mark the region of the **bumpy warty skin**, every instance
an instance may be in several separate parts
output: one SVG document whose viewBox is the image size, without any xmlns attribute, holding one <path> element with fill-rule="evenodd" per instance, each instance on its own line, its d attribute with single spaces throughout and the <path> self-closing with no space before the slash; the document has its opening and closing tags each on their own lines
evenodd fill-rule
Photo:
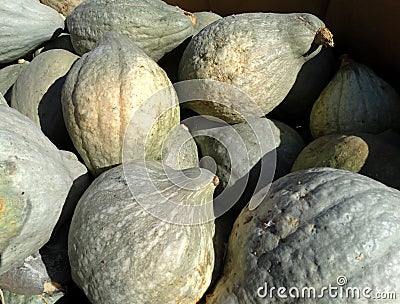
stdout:
<svg viewBox="0 0 400 304">
<path fill-rule="evenodd" d="M 399 292 L 400 266 L 399 240 L 400 236 L 400 192 L 367 177 L 347 171 L 327 168 L 318 168 L 292 173 L 274 182 L 267 197 L 257 209 L 251 211 L 246 207 L 236 221 L 230 237 L 225 272 L 212 293 L 207 298 L 207 304 L 246 304 L 293 303 L 293 298 L 279 298 L 275 292 L 275 298 L 257 296 L 258 288 L 268 286 L 267 295 L 272 287 L 313 287 L 317 290 L 330 284 L 338 286 L 336 281 L 339 276 L 346 276 L 348 281 L 346 287 L 369 287 L 375 291 Z M 318 299 L 318 303 L 332 303 L 332 299 L 325 292 L 325 297 Z M 315 299 L 310 298 L 297 299 L 298 303 L 315 303 Z M 380 301 L 371 299 L 367 302 L 363 299 L 354 303 L 379 303 Z M 341 304 L 341 299 L 333 299 Z"/>
<path fill-rule="evenodd" d="M 65 123 L 69 134 L 76 148 L 91 172 L 97 175 L 106 169 L 122 163 L 123 153 L 123 146 L 130 154 L 124 154 L 125 160 L 142 159 L 160 159 L 163 139 L 172 127 L 179 124 L 179 105 L 175 91 L 165 72 L 155 62 L 123 35 L 111 32 L 104 35 L 91 52 L 87 53 L 75 62 L 68 74 L 62 90 L 62 107 Z M 143 148 L 145 141 L 147 145 L 145 154 Z M 139 108 L 141 113 L 136 115 Z"/>
<path fill-rule="evenodd" d="M 180 62 L 179 73 L 180 80 L 197 79 L 211 79 L 228 83 L 243 91 L 261 108 L 264 114 L 268 113 L 282 101 L 290 90 L 294 83 L 302 65 L 309 59 L 319 53 L 321 46 L 316 47 L 314 51 L 308 54 L 318 30 L 324 27 L 324 23 L 316 17 L 310 14 L 282 14 L 260 13 L 247 13 L 225 17 L 218 20 L 205 28 L 192 39 L 185 51 Z M 238 122 L 239 118 L 231 113 L 232 109 L 219 110 L 216 106 L 204 100 L 187 104 L 195 111 L 201 114 L 207 114 L 217 116 L 229 122 Z M 236 100 L 231 108 L 245 112 L 251 112 L 252 105 L 245 100 Z M 218 94 L 210 94 L 208 101 L 218 101 Z"/>
</svg>

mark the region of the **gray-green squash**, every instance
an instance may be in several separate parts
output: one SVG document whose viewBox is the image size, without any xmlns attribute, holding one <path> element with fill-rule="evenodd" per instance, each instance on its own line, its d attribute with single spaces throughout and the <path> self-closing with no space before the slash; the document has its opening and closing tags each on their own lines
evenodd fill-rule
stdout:
<svg viewBox="0 0 400 304">
<path fill-rule="evenodd" d="M 314 15 L 303 13 L 284 14 L 266 13 L 245 13 L 225 17 L 214 22 L 192 38 L 184 53 L 180 62 L 179 73 L 180 80 L 199 79 L 209 79 L 225 82 L 234 86 L 246 93 L 262 110 L 264 114 L 268 113 L 283 100 L 295 82 L 298 73 L 304 63 L 318 54 L 321 49 L 321 45 L 333 46 L 332 35 L 321 20 Z M 233 109 L 259 116 L 253 109 L 254 105 L 239 99 L 234 101 L 234 105 L 221 106 L 216 104 L 219 99 L 221 92 L 210 92 L 208 100 L 193 101 L 185 104 L 189 108 L 200 114 L 211 115 L 222 119 L 228 122 L 239 122 L 244 120 Z"/>
<path fill-rule="evenodd" d="M 368 176 L 389 186 L 400 189 L 400 178 L 398 172 L 400 165 L 400 135 L 390 130 L 377 135 L 362 133 L 358 133 L 343 135 L 337 135 L 337 134 L 322 136 L 316 139 L 304 148 L 297 158 L 292 167 L 292 171 L 296 171 L 316 167 L 328 167 L 356 172 Z"/>
<path fill-rule="evenodd" d="M 153 211 L 157 209 L 163 211 L 179 221 L 186 215 L 176 209 L 169 210 L 165 207 L 167 200 L 182 207 L 193 208 L 205 208 L 203 216 L 212 213 L 212 195 L 218 180 L 212 173 L 204 169 L 196 168 L 187 169 L 181 172 L 164 166 L 160 161 L 136 161 L 121 165 L 104 172 L 92 183 L 79 202 L 73 217 L 69 234 L 69 254 L 73 279 L 84 292 L 92 303 L 112 304 L 151 304 L 196 303 L 202 296 L 210 283 L 214 260 L 212 240 L 214 232 L 214 222 L 210 221 L 192 225 L 184 225 L 153 216 Z M 193 212 L 193 223 L 200 214 Z"/>
<path fill-rule="evenodd" d="M 297 156 L 305 146 L 304 142 L 300 136 L 296 131 L 285 124 L 278 121 L 269 120 L 265 118 L 260 118 L 244 123 L 200 130 L 193 130 L 192 133 L 199 148 L 202 157 L 207 156 L 213 158 L 216 163 L 217 169 L 216 173 L 220 180 L 220 184 L 222 188 L 233 186 L 236 182 L 249 173 L 252 168 L 259 162 L 261 158 L 265 157 L 269 160 L 276 162 L 276 172 L 271 171 L 271 177 L 275 174 L 276 179 L 290 172 L 290 169 Z M 271 168 L 274 170 L 275 166 Z"/>
<path fill-rule="evenodd" d="M 171 128 L 179 124 L 179 106 L 176 93 L 165 72 L 148 56 L 125 36 L 117 33 L 106 33 L 98 42 L 92 51 L 83 55 L 72 67 L 67 75 L 62 92 L 62 107 L 64 119 L 68 132 L 76 148 L 87 166 L 92 173 L 97 174 L 115 165 L 122 163 L 123 145 L 128 154 L 124 154 L 125 159 L 131 160 L 138 159 L 161 159 L 163 141 Z"/>
<path fill-rule="evenodd" d="M 340 134 L 350 132 L 361 132 L 377 134 L 391 128 L 400 128 L 400 97 L 397 93 L 389 84 L 379 77 L 368 67 L 360 63 L 354 62 L 346 56 L 342 58 L 342 66 L 315 102 L 312 109 L 310 119 L 310 126 L 311 132 L 314 138 L 330 134 Z"/>
<path fill-rule="evenodd" d="M 1 258 L 0 275 L 12 268 L 21 264 L 25 258 L 39 250 L 49 239 L 58 219 L 74 180 L 87 172 L 86 168 L 75 159 L 70 157 L 72 153 L 58 150 L 43 134 L 37 126 L 29 119 L 11 107 L 0 106 L 0 252 Z"/>
<path fill-rule="evenodd" d="M 163 1 L 159 0 L 87 0 L 77 6 L 67 18 L 66 21 L 67 27 L 71 35 L 71 39 L 76 52 L 81 55 L 91 50 L 96 42 L 105 32 L 110 31 L 118 32 L 127 36 L 151 58 L 157 61 L 166 53 L 172 50 L 187 38 L 193 34 L 193 25 L 195 21 L 193 15 L 184 11 L 177 7 L 169 5 Z"/>
<path fill-rule="evenodd" d="M 0 52 L 0 63 L 4 63 L 11 62 L 27 54 L 35 49 L 42 43 L 50 39 L 55 33 L 60 32 L 64 29 L 64 21 L 56 11 L 49 7 L 42 4 L 38 1 L 32 0 L 17 0 L 13 1 L 3 1 L 0 13 L 0 45 L 2 45 Z"/>
<path fill-rule="evenodd" d="M 36 56 L 20 75 L 14 85 L 11 96 L 11 106 L 34 121 L 43 132 L 57 147 L 66 149 L 69 145 L 70 141 L 64 121 L 61 103 L 61 92 L 67 73 L 73 64 L 80 57 L 63 49 L 55 49 Z"/>
<path fill-rule="evenodd" d="M 400 268 L 400 192 L 362 175 L 347 171 L 328 168 L 317 168 L 304 171 L 294 172 L 274 182 L 267 197 L 257 209 L 251 211 L 246 207 L 235 222 L 230 238 L 226 264 L 223 276 L 207 299 L 207 304 L 253 304 L 292 303 L 296 301 L 303 303 L 315 303 L 315 299 L 311 297 L 293 298 L 289 296 L 289 289 L 293 287 L 300 290 L 304 287 L 315 288 L 320 295 L 321 288 L 338 287 L 344 276 L 348 281 L 342 285 L 344 293 L 348 288 L 372 289 L 371 297 L 376 291 L 399 292 Z M 379 303 L 383 300 L 361 298 L 359 301 L 351 298 L 330 298 L 326 289 L 324 297 L 318 298 L 318 303 L 348 303 L 349 299 L 353 303 Z M 286 289 L 282 294 L 288 298 L 279 297 L 277 291 L 281 287 Z"/>
</svg>

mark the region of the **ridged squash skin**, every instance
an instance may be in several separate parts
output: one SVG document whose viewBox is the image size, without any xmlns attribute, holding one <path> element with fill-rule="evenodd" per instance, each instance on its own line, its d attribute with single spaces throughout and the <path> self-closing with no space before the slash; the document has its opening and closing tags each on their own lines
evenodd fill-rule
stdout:
<svg viewBox="0 0 400 304">
<path fill-rule="evenodd" d="M 113 168 L 101 174 L 86 191 L 79 202 L 73 217 L 69 234 L 69 256 L 74 280 L 93 304 L 158 304 L 197 303 L 204 293 L 210 283 L 214 260 L 214 254 L 212 240 L 214 232 L 214 221 L 195 225 L 181 225 L 167 222 L 152 215 L 141 206 L 144 199 L 154 208 L 160 207 L 166 198 L 173 199 L 175 203 L 191 206 L 198 206 L 211 201 L 215 185 L 215 175 L 206 170 L 197 168 L 170 172 L 168 177 L 161 162 L 151 161 L 143 162 L 137 161 Z M 171 182 L 181 173 L 190 178 L 184 182 L 175 184 Z M 159 195 L 153 193 L 154 185 L 165 196 L 160 202 Z M 125 177 L 130 176 L 129 186 Z M 201 177 L 195 178 L 201 172 Z"/>
<path fill-rule="evenodd" d="M 311 132 L 314 138 L 330 134 L 341 134 L 351 132 L 360 132 L 377 134 L 391 128 L 400 128 L 400 97 L 397 93 L 390 85 L 380 78 L 368 67 L 362 64 L 349 61 L 351 62 L 345 62 L 315 102 L 312 109 L 310 119 L 310 126 Z"/>
<path fill-rule="evenodd" d="M 295 82 L 298 73 L 305 62 L 319 53 L 321 46 L 312 46 L 314 41 L 319 43 L 333 46 L 333 41 L 330 32 L 326 31 L 322 41 L 315 38 L 320 37 L 319 30 L 325 27 L 324 23 L 314 15 L 297 13 L 289 14 L 261 13 L 246 13 L 235 15 L 231 15 L 216 21 L 193 37 L 186 49 L 180 62 L 179 73 L 180 80 L 199 79 L 210 79 L 225 82 L 235 86 L 249 96 L 260 107 L 264 114 L 268 113 L 283 100 Z M 190 102 L 185 105 L 199 114 L 213 115 L 228 122 L 239 122 L 243 120 L 228 106 L 221 108 L 216 105 L 220 91 L 213 96 L 210 92 L 208 100 Z M 254 113 L 253 105 L 243 100 L 236 100 L 233 108 L 246 113 Z"/>
<path fill-rule="evenodd" d="M 292 173 L 274 182 L 267 197 L 257 209 L 251 211 L 246 207 L 236 221 L 230 237 L 227 260 L 223 276 L 207 299 L 207 304 L 252 304 L 293 303 L 294 299 L 303 303 L 315 303 L 315 299 L 308 297 L 295 299 L 289 296 L 288 289 L 292 287 L 303 288 L 304 286 L 313 287 L 319 292 L 323 286 L 328 288 L 329 284 L 338 287 L 337 279 L 341 276 L 347 277 L 347 285 L 343 285 L 343 292 L 348 287 L 358 287 L 361 291 L 368 286 L 373 290 L 369 295 L 374 296 L 376 291 L 399 292 L 400 266 L 400 208 L 400 192 L 364 176 L 352 172 L 328 168 L 318 168 Z M 325 289 L 325 296 L 318 299 L 318 303 L 332 303 L 332 298 Z M 281 287 L 287 288 L 286 292 L 287 298 L 279 297 L 276 290 Z M 334 298 L 335 303 L 348 303 L 349 299 Z M 277 288 L 273 292 L 274 297 L 267 296 L 273 286 Z M 364 303 L 367 299 L 350 300 L 355 303 Z M 368 299 L 370 303 L 381 303 L 379 299 Z"/>
<path fill-rule="evenodd" d="M 80 57 L 63 49 L 55 49 L 43 53 L 34 58 L 28 66 L 23 71 L 18 78 L 13 87 L 11 98 L 11 106 L 34 121 L 42 130 L 45 135 L 59 148 L 65 148 L 70 141 L 64 121 L 61 104 L 61 91 L 67 74 L 73 63 Z"/>
<path fill-rule="evenodd" d="M 187 38 L 193 34 L 193 17 L 187 15 L 184 11 L 177 7 L 169 5 L 163 1 L 159 0 L 87 0 L 82 3 L 73 10 L 66 20 L 67 27 L 71 35 L 71 39 L 76 52 L 81 55 L 91 50 L 95 43 L 105 32 L 110 31 L 118 32 L 127 36 L 151 58 L 157 61 L 166 53 L 172 50 Z"/>
<path fill-rule="evenodd" d="M 14 1 L 3 1 L 0 10 L 0 45 L 2 45 L 0 52 L 0 63 L 4 63 L 11 62 L 29 53 L 42 43 L 50 39 L 55 33 L 60 32 L 64 29 L 64 20 L 56 11 L 49 7 L 42 4 L 38 1 L 34 0 L 16 0 Z"/>
<path fill-rule="evenodd" d="M 37 252 L 48 240 L 59 218 L 68 194 L 74 181 L 85 169 L 83 165 L 69 156 L 73 153 L 58 150 L 43 134 L 37 126 L 29 119 L 11 107 L 0 106 L 0 252 L 1 258 L 0 275 L 20 264 L 30 255 Z"/>
<path fill-rule="evenodd" d="M 132 154 L 129 159 L 144 159 L 145 155 L 141 153 L 142 145 L 137 143 L 145 140 L 147 135 L 146 158 L 151 159 L 161 159 L 161 151 L 164 138 L 171 128 L 179 124 L 179 105 L 175 91 L 165 72 L 149 57 L 125 36 L 117 33 L 107 33 L 98 42 L 91 52 L 85 54 L 73 65 L 68 74 L 62 90 L 62 107 L 65 123 L 69 134 L 76 148 L 91 172 L 97 175 L 109 167 L 122 163 L 122 150 L 126 131 L 131 142 L 129 149 Z M 151 97 L 162 89 L 162 96 L 150 102 L 145 101 Z M 133 114 L 138 110 L 143 105 L 141 118 L 132 118 Z M 148 124 L 155 122 L 152 131 L 148 128 Z"/>
</svg>

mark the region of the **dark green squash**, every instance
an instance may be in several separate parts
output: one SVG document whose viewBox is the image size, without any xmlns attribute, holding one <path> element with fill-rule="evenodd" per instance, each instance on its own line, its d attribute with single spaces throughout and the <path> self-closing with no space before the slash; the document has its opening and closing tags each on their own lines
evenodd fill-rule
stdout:
<svg viewBox="0 0 400 304">
<path fill-rule="evenodd" d="M 245 13 L 225 17 L 214 22 L 192 38 L 183 55 L 180 63 L 179 72 L 179 80 L 200 79 L 210 79 L 226 83 L 236 87 L 249 96 L 261 109 L 264 114 L 268 113 L 282 101 L 291 89 L 303 64 L 320 52 L 322 45 L 333 46 L 332 35 L 321 20 L 314 15 L 303 13 L 284 14 L 264 13 Z M 244 120 L 240 113 L 249 113 L 256 117 L 260 116 L 254 108 L 254 104 L 240 98 L 235 98 L 226 105 L 216 104 L 221 98 L 221 94 L 229 94 L 230 89 L 226 92 L 207 92 L 208 100 L 192 101 L 184 105 L 200 114 L 215 116 L 229 122 L 239 122 Z"/>
<path fill-rule="evenodd" d="M 193 34 L 193 25 L 195 22 L 193 16 L 177 7 L 169 5 L 160 0 L 87 0 L 77 6 L 67 18 L 66 23 L 71 36 L 72 43 L 77 53 L 81 55 L 91 50 L 98 39 L 106 32 L 111 31 L 120 33 L 125 35 L 130 39 L 149 56 L 156 61 L 160 59 L 164 54 L 172 50 L 187 38 Z"/>
</svg>

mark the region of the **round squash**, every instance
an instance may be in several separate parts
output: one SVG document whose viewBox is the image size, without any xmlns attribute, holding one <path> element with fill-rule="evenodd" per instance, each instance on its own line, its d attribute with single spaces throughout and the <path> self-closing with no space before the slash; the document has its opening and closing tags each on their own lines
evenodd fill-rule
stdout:
<svg viewBox="0 0 400 304">
<path fill-rule="evenodd" d="M 302 14 L 246 13 L 224 17 L 214 22 L 192 38 L 184 53 L 180 62 L 179 73 L 180 80 L 199 79 L 211 79 L 231 84 L 246 93 L 262 110 L 264 114 L 268 113 L 282 101 L 290 90 L 294 83 L 297 75 L 304 63 L 318 54 L 322 47 L 317 44 L 333 46 L 332 35 L 321 20 L 310 14 Z M 200 114 L 211 115 L 231 123 L 244 121 L 232 108 L 238 108 L 245 112 L 252 112 L 252 105 L 240 99 L 234 100 L 235 106 L 228 105 L 223 107 L 215 104 L 216 97 L 207 100 L 193 101 L 184 105 Z M 259 117 L 255 112 L 254 117 Z"/>
<path fill-rule="evenodd" d="M 11 62 L 27 54 L 35 49 L 42 43 L 50 39 L 55 33 L 60 32 L 64 29 L 64 21 L 58 13 L 50 7 L 46 6 L 35 0 L 16 0 L 14 1 L 3 1 L 0 13 L 0 45 L 2 45 L 0 52 L 0 63 L 4 63 Z"/>
<path fill-rule="evenodd" d="M 212 214 L 212 195 L 218 180 L 211 172 L 197 168 L 187 169 L 182 172 L 164 167 L 161 162 L 151 161 L 137 161 L 118 166 L 103 173 L 96 179 L 81 198 L 74 214 L 69 233 L 69 254 L 73 279 L 84 292 L 92 303 L 112 303 L 119 304 L 132 303 L 149 304 L 196 303 L 202 296 L 210 283 L 214 260 L 212 240 L 214 232 L 214 222 L 210 221 L 192 225 L 182 225 L 177 222 L 169 222 L 151 215 L 155 209 L 162 210 L 180 222 L 185 215 L 176 209 L 169 210 L 164 208 L 168 200 L 183 207 L 192 208 L 210 206 L 203 211 L 208 215 Z M 200 215 L 193 212 L 192 216 Z"/>
<path fill-rule="evenodd" d="M 303 150 L 298 156 L 291 170 L 296 171 L 316 167 L 328 167 L 356 172 L 368 176 L 389 186 L 400 189 L 400 178 L 398 173 L 398 169 L 400 165 L 400 135 L 392 131 L 387 131 L 377 135 L 362 133 L 358 133 L 350 135 L 328 135 L 317 138 L 306 147 Z"/>
<path fill-rule="evenodd" d="M 70 146 L 70 141 L 63 117 L 61 102 L 61 92 L 66 77 L 65 76 L 75 61 L 80 58 L 77 55 L 61 49 L 57 49 L 48 51 L 35 57 L 19 76 L 13 87 L 11 98 L 11 106 L 34 121 L 42 130 L 45 135 L 59 148 L 64 149 Z"/>
<path fill-rule="evenodd" d="M 0 106 L 0 252 L 1 258 L 0 275 L 22 263 L 29 255 L 38 251 L 49 239 L 52 231 L 58 219 L 74 180 L 87 171 L 85 167 L 76 160 L 69 158 L 70 152 L 64 152 L 57 149 L 43 134 L 31 120 L 10 107 Z M 75 171 L 80 167 L 80 175 Z"/>
<path fill-rule="evenodd" d="M 377 134 L 391 128 L 400 128 L 400 97 L 392 87 L 382 79 L 377 76 L 371 69 L 364 65 L 350 60 L 346 55 L 342 59 L 342 66 L 315 102 L 313 106 L 310 118 L 310 126 L 311 132 L 314 138 L 330 134 L 341 134 L 351 132 L 361 132 Z"/>
<path fill-rule="evenodd" d="M 68 74 L 62 90 L 62 107 L 65 123 L 69 134 L 76 148 L 86 165 L 93 174 L 97 174 L 115 165 L 122 163 L 122 150 L 123 144 L 130 155 L 124 155 L 127 160 L 140 159 L 161 159 L 161 153 L 163 140 L 171 128 L 179 124 L 179 105 L 175 91 L 165 72 L 149 57 L 125 36 L 117 33 L 107 33 L 98 42 L 91 52 L 87 53 L 74 64 Z"/>
<path fill-rule="evenodd" d="M 235 222 L 230 238 L 226 265 L 223 276 L 207 299 L 207 304 L 233 304 L 292 303 L 297 300 L 303 303 L 316 303 L 314 298 L 290 298 L 288 290 L 293 287 L 302 288 L 306 286 L 315 288 L 319 294 L 320 289 L 330 285 L 338 287 L 344 275 L 347 279 L 347 285 L 342 285 L 345 293 L 345 287 L 370 288 L 375 291 L 399 292 L 400 268 L 400 204 L 400 192 L 362 175 L 346 171 L 328 168 L 317 168 L 292 173 L 274 182 L 267 197 L 257 209 L 251 210 L 246 207 Z M 318 299 L 318 303 L 333 303 L 325 289 L 325 296 Z M 279 297 L 276 290 L 281 287 L 286 289 L 287 298 Z M 367 303 L 378 303 L 382 301 L 369 299 Z M 272 292 L 273 297 L 268 296 L 271 292 L 271 288 L 275 288 Z"/>
<path fill-rule="evenodd" d="M 368 143 L 363 140 L 363 138 L 355 135 L 343 135 L 333 134 L 317 138 L 304 148 L 298 156 L 292 167 L 291 171 L 298 171 L 316 167 L 328 167 L 356 172 L 359 172 L 364 165 L 369 155 L 369 148 Z"/>
<path fill-rule="evenodd" d="M 159 0 L 87 0 L 82 3 L 73 10 L 66 20 L 67 27 L 71 35 L 71 39 L 76 52 L 81 55 L 91 50 L 98 39 L 106 32 L 111 31 L 120 33 L 126 35 L 130 39 L 150 57 L 154 60 L 157 61 L 166 53 L 172 50 L 187 38 L 193 34 L 193 26 L 195 22 L 193 15 L 184 11 L 177 7 L 169 5 L 163 1 Z"/>
</svg>

